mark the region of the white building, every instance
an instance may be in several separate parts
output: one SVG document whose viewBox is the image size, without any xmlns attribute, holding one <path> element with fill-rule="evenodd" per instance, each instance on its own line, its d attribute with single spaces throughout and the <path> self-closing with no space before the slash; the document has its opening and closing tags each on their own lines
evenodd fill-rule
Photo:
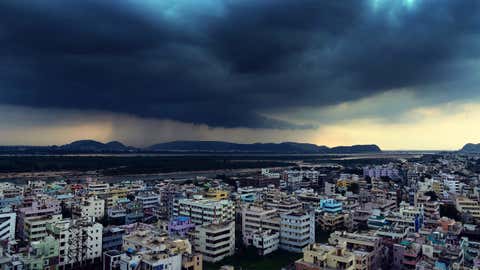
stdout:
<svg viewBox="0 0 480 270">
<path fill-rule="evenodd" d="M 161 199 L 160 201 L 160 195 L 152 192 L 147 193 L 145 192 L 138 194 L 135 198 L 135 200 L 141 204 L 144 209 L 147 209 L 156 208 L 160 206 Z"/>
<path fill-rule="evenodd" d="M 260 230 L 254 233 L 253 232 L 252 241 L 252 245 L 258 250 L 258 254 L 262 256 L 267 255 L 275 251 L 279 248 L 279 243 L 280 235 L 278 231 L 267 230 L 263 231 Z"/>
<path fill-rule="evenodd" d="M 277 210 L 273 208 L 267 209 L 257 206 L 249 205 L 242 208 L 242 230 L 243 240 L 244 244 L 248 246 L 253 244 L 253 239 L 254 235 L 260 231 L 264 231 L 269 230 L 276 232 L 280 232 L 280 217 Z"/>
<path fill-rule="evenodd" d="M 388 177 L 392 179 L 399 178 L 400 176 L 400 171 L 392 164 L 387 164 L 385 165 L 367 166 L 363 168 L 363 176 L 367 176 L 373 179 L 377 179 L 383 177 Z"/>
<path fill-rule="evenodd" d="M 268 169 L 262 168 L 261 171 L 261 175 L 267 178 L 271 178 L 276 179 L 280 178 L 280 173 L 276 172 L 272 172 Z"/>
<path fill-rule="evenodd" d="M 336 192 L 336 185 L 334 183 L 326 182 L 324 184 L 324 193 L 327 195 L 334 195 Z"/>
<path fill-rule="evenodd" d="M 449 192 L 456 194 L 461 194 L 462 190 L 463 183 L 457 180 L 449 178 L 447 178 L 443 180 L 443 182 Z"/>
<path fill-rule="evenodd" d="M 119 265 L 120 270 L 126 270 L 149 269 L 159 269 L 178 270 L 182 270 L 182 254 L 179 253 L 169 254 L 165 252 L 159 252 L 157 253 L 153 252 L 148 254 L 137 254 L 133 255 L 129 254 L 122 254 L 120 258 Z"/>
<path fill-rule="evenodd" d="M 73 205 L 72 210 L 72 215 L 77 218 L 93 217 L 94 218 L 98 219 L 103 217 L 105 213 L 105 200 L 92 196 L 93 197 L 86 198 L 82 198 L 82 200 L 76 204 Z"/>
<path fill-rule="evenodd" d="M 154 230 L 134 230 L 131 234 L 125 236 L 123 240 L 123 249 L 127 251 L 127 253 L 122 254 L 120 258 L 119 265 L 121 270 L 153 269 L 176 270 L 182 270 L 182 263 L 188 261 L 201 264 L 202 258 L 197 259 L 192 256 L 192 247 L 189 241 L 185 239 L 172 239 L 158 231 Z"/>
<path fill-rule="evenodd" d="M 319 172 L 313 169 L 308 169 L 310 170 L 287 170 L 282 173 L 282 179 L 288 188 L 292 189 L 290 190 L 295 190 L 299 188 L 306 183 L 308 185 L 314 184 L 318 183 L 319 176 Z M 304 181 L 306 178 L 307 182 Z"/>
<path fill-rule="evenodd" d="M 87 187 L 87 190 L 89 194 L 97 195 L 101 194 L 105 194 L 108 193 L 110 185 L 107 183 L 99 183 L 95 182 L 93 183 L 89 183 Z"/>
<path fill-rule="evenodd" d="M 12 209 L 7 208 L 2 210 L 0 213 L 0 240 L 14 240 L 15 238 L 16 215 L 16 214 L 17 213 L 9 211 Z"/>
<path fill-rule="evenodd" d="M 76 220 L 67 219 L 50 224 L 48 228 L 50 232 L 59 242 L 59 265 L 67 265 L 76 266 L 100 260 L 102 255 L 102 238 L 103 226 L 99 223 L 94 222 L 94 219 L 90 217 Z"/>
<path fill-rule="evenodd" d="M 280 240 L 280 248 L 289 251 L 294 252 L 301 253 L 306 246 L 315 242 L 315 217 L 313 213 L 309 213 L 298 211 L 295 212 L 281 213 Z"/>
<path fill-rule="evenodd" d="M 195 250 L 203 255 L 203 260 L 210 262 L 217 262 L 221 260 L 226 257 L 234 255 L 235 249 L 235 222 L 225 222 L 227 223 L 214 224 L 199 226 L 196 227 L 195 234 Z"/>
<path fill-rule="evenodd" d="M 12 183 L 6 182 L 2 183 L 0 183 L 0 199 L 9 198 L 11 198 L 23 196 L 24 192 L 24 186 L 18 186 Z"/>
<path fill-rule="evenodd" d="M 190 217 L 192 222 L 198 225 L 208 224 L 215 223 L 222 223 L 227 222 L 234 221 L 235 217 L 235 208 L 234 203 L 230 200 L 219 200 L 205 199 L 201 196 L 197 196 L 193 199 L 181 199 L 175 202 L 173 208 L 173 216 L 185 216 Z"/>
<path fill-rule="evenodd" d="M 62 219 L 62 214 L 55 214 L 48 216 L 34 216 L 25 218 L 24 221 L 23 234 L 25 238 L 24 239 L 29 242 L 39 241 L 43 240 L 47 235 L 48 237 L 47 231 L 47 227 L 49 224 L 56 223 Z"/>
</svg>

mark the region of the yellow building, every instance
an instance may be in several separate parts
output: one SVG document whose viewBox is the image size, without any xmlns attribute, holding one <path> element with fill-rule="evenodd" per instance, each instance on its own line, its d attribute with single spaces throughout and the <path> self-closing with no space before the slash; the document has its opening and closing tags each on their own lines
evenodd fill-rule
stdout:
<svg viewBox="0 0 480 270">
<path fill-rule="evenodd" d="M 338 181 L 337 179 L 336 185 L 339 191 L 340 190 L 347 190 L 347 188 L 351 185 L 351 181 L 347 179 L 339 179 Z"/>
<path fill-rule="evenodd" d="M 434 192 L 438 195 L 442 194 L 444 190 L 444 186 L 442 182 L 438 181 L 434 181 L 436 180 L 432 181 L 432 188 L 433 192 Z"/>
<path fill-rule="evenodd" d="M 221 190 L 215 189 L 210 189 L 206 192 L 205 197 L 205 198 L 209 199 L 218 200 L 228 199 L 229 195 L 228 191 Z"/>
<path fill-rule="evenodd" d="M 109 195 L 111 196 L 126 197 L 129 191 L 129 189 L 127 188 L 114 188 L 109 190 Z"/>
<path fill-rule="evenodd" d="M 479 220 L 480 220 L 480 205 L 478 202 L 465 197 L 457 197 L 456 202 L 456 208 L 459 212 L 463 213 L 467 213 L 471 215 L 474 219 Z"/>
<path fill-rule="evenodd" d="M 203 268 L 203 256 L 200 254 L 192 254 L 184 253 L 182 257 L 182 269 L 195 270 L 202 270 Z"/>
<path fill-rule="evenodd" d="M 106 200 L 107 204 L 107 207 L 112 207 L 116 206 L 118 201 L 126 199 L 129 191 L 127 188 L 115 188 L 109 190 L 108 193 Z"/>
<path fill-rule="evenodd" d="M 295 269 L 298 270 L 342 269 L 347 270 L 354 270 L 356 267 L 355 254 L 351 252 L 346 249 L 345 243 L 340 243 L 339 245 L 335 246 L 328 245 L 315 243 L 316 244 L 311 244 L 304 248 L 303 257 L 295 262 Z"/>
</svg>

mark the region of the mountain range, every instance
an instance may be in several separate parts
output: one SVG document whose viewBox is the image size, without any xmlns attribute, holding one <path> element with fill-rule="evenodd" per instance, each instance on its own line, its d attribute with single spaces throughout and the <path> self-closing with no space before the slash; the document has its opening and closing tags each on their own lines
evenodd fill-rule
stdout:
<svg viewBox="0 0 480 270">
<path fill-rule="evenodd" d="M 155 144 L 151 146 L 143 148 L 138 148 L 124 145 L 121 142 L 115 141 L 104 143 L 92 140 L 79 140 L 71 143 L 59 146 L 0 146 L 0 153 L 9 153 L 13 154 L 17 153 L 40 154 L 87 153 L 135 153 L 158 152 L 196 152 L 219 153 L 231 152 L 242 153 L 288 153 L 311 154 L 336 154 L 359 153 L 377 153 L 382 151 L 377 145 L 361 145 L 329 147 L 306 143 L 287 142 L 279 143 L 258 143 L 246 144 L 217 141 L 177 141 Z"/>
<path fill-rule="evenodd" d="M 469 153 L 480 153 L 480 142 L 479 144 L 467 143 L 459 150 L 460 152 Z"/>
<path fill-rule="evenodd" d="M 377 152 L 381 152 L 380 148 L 375 145 L 365 145 L 341 146 L 330 148 L 326 146 L 319 146 L 314 144 L 290 142 L 276 143 L 261 143 L 245 144 L 216 141 L 175 141 L 173 142 L 161 143 L 150 146 L 148 149 L 154 151 L 183 151 L 206 152 L 258 152 L 281 153 L 356 153 Z"/>
</svg>

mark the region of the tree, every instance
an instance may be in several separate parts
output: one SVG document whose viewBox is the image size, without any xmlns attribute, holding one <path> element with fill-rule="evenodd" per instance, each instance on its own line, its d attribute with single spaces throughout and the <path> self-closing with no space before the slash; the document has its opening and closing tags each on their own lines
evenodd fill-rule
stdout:
<svg viewBox="0 0 480 270">
<path fill-rule="evenodd" d="M 450 204 L 441 204 L 440 207 L 440 214 L 443 218 L 443 216 L 459 221 L 461 220 L 461 215 L 454 205 Z"/>
<path fill-rule="evenodd" d="M 61 209 L 61 213 L 63 218 L 71 218 L 72 216 L 72 212 L 68 205 L 63 201 L 60 203 Z"/>
<path fill-rule="evenodd" d="M 370 176 L 365 176 L 365 181 L 369 184 L 371 184 L 372 180 Z"/>
<path fill-rule="evenodd" d="M 424 193 L 425 195 L 430 197 L 431 201 L 437 201 L 438 199 L 438 198 L 437 194 L 433 191 L 428 191 Z"/>
<path fill-rule="evenodd" d="M 385 182 L 391 181 L 392 179 L 388 176 L 381 176 L 380 179 Z"/>
<path fill-rule="evenodd" d="M 351 193 L 357 194 L 359 193 L 360 187 L 358 183 L 354 182 L 352 183 L 348 186 L 347 190 L 353 192 Z"/>
</svg>

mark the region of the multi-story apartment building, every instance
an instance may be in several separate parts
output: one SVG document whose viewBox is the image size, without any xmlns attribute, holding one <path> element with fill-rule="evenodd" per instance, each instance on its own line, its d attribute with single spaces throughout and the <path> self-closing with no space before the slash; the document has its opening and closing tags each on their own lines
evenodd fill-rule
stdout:
<svg viewBox="0 0 480 270">
<path fill-rule="evenodd" d="M 370 235 L 359 233 L 353 233 L 341 232 L 337 231 L 330 234 L 329 243 L 335 246 L 344 243 L 347 250 L 353 252 L 356 258 L 356 270 L 373 270 L 381 268 L 381 260 L 382 256 L 381 251 L 382 247 L 381 238 L 377 236 Z"/>
<path fill-rule="evenodd" d="M 408 226 L 398 224 L 394 223 L 396 224 L 389 224 L 388 226 L 384 226 L 375 231 L 374 235 L 377 236 L 384 238 L 389 240 L 389 242 L 396 242 L 401 239 L 405 238 L 410 231 L 410 227 Z"/>
<path fill-rule="evenodd" d="M 307 186 L 317 184 L 319 176 L 319 172 L 312 169 L 310 170 L 287 170 L 282 173 L 282 180 L 285 184 L 287 188 L 291 190 L 295 190 L 301 187 L 305 182 Z M 307 180 L 306 182 L 303 180 Z"/>
<path fill-rule="evenodd" d="M 336 192 L 336 184 L 328 182 L 325 182 L 324 185 L 324 193 L 327 195 L 334 195 Z"/>
<path fill-rule="evenodd" d="M 189 217 L 181 216 L 176 217 L 172 218 L 168 224 L 168 228 L 169 236 L 173 238 L 178 237 L 179 237 L 183 238 L 187 236 L 189 232 L 193 231 L 195 228 L 195 224 L 192 223 Z"/>
<path fill-rule="evenodd" d="M 195 250 L 203 255 L 203 260 L 210 262 L 217 262 L 228 256 L 232 256 L 235 251 L 235 222 L 225 222 L 223 223 L 211 224 L 207 225 L 197 226 L 195 232 Z"/>
<path fill-rule="evenodd" d="M 309 244 L 314 243 L 315 239 L 315 217 L 313 213 L 309 213 L 301 211 L 296 211 L 294 212 L 283 213 L 279 216 L 281 217 L 280 230 L 280 248 L 288 251 L 300 253 L 304 247 L 305 247 Z"/>
<path fill-rule="evenodd" d="M 324 231 L 332 231 L 346 228 L 349 223 L 348 221 L 351 220 L 352 223 L 353 221 L 353 217 L 350 217 L 349 213 L 345 213 L 341 212 L 337 213 L 321 212 L 316 212 L 316 218 L 317 222 Z"/>
<path fill-rule="evenodd" d="M 123 236 L 126 234 L 125 229 L 124 229 L 120 227 L 113 226 L 115 227 L 107 227 L 103 228 L 102 241 L 102 249 L 103 251 L 116 250 L 121 251 L 123 243 Z"/>
<path fill-rule="evenodd" d="M 181 239 L 173 240 L 164 235 L 163 236 L 155 231 L 137 230 L 124 237 L 123 249 L 128 251 L 121 255 L 119 262 L 120 269 L 158 269 L 181 270 L 185 267 L 185 269 L 202 270 L 202 256 L 198 254 L 193 254 L 191 245 L 188 240 Z"/>
<path fill-rule="evenodd" d="M 108 195 L 107 193 L 105 197 L 106 203 L 108 208 L 117 206 L 123 202 L 128 200 L 127 195 L 129 191 L 129 189 L 125 187 L 113 186 L 108 191 Z"/>
<path fill-rule="evenodd" d="M 58 260 L 59 244 L 57 240 L 51 236 L 48 236 L 40 241 L 36 241 L 30 242 L 30 249 L 26 253 L 20 256 L 20 260 L 25 268 L 16 268 L 18 269 L 41 270 L 53 270 L 58 269 Z"/>
<path fill-rule="evenodd" d="M 314 244 L 309 244 L 303 251 L 303 258 L 296 261 L 295 264 L 295 270 L 331 270 L 335 269 L 350 270 L 355 270 L 356 266 L 355 253 L 348 251 L 345 247 L 340 245 L 336 246 L 326 245 L 316 243 Z"/>
<path fill-rule="evenodd" d="M 153 192 L 142 192 L 136 195 L 135 197 L 135 201 L 136 201 L 141 205 L 144 210 L 149 209 L 154 209 L 159 208 L 160 204 L 160 195 Z"/>
<path fill-rule="evenodd" d="M 242 208 L 242 232 L 243 240 L 244 244 L 249 245 L 253 244 L 253 237 L 258 231 L 271 230 L 276 232 L 280 232 L 280 217 L 276 209 L 259 207 L 260 206 L 247 205 Z"/>
<path fill-rule="evenodd" d="M 49 234 L 54 237 L 57 241 L 59 246 L 58 256 L 57 260 L 59 265 L 65 265 L 68 263 L 69 241 L 70 232 L 68 230 L 71 220 L 67 219 L 63 220 L 58 220 L 57 222 L 48 224 L 47 229 Z"/>
<path fill-rule="evenodd" d="M 391 164 L 386 165 L 367 166 L 363 168 L 363 176 L 367 176 L 373 179 L 374 178 L 388 177 L 394 179 L 399 177 L 400 175 L 400 171 Z"/>
<path fill-rule="evenodd" d="M 10 198 L 20 197 L 23 196 L 24 192 L 24 187 L 22 186 L 18 186 L 14 184 L 6 182 L 4 183 L 0 183 L 0 197 L 1 199 Z"/>
<path fill-rule="evenodd" d="M 299 170 L 288 170 L 290 171 L 285 171 L 282 173 L 281 184 L 282 188 L 287 188 L 291 190 L 295 190 L 300 188 L 301 187 L 301 183 L 303 179 L 303 175 L 301 171 Z"/>
<path fill-rule="evenodd" d="M 127 209 L 121 206 L 117 206 L 117 207 L 108 208 L 107 211 L 107 217 L 110 223 L 110 224 L 117 225 L 123 225 L 126 223 Z"/>
<path fill-rule="evenodd" d="M 103 227 L 100 223 L 96 223 L 92 217 L 88 217 L 80 219 L 66 219 L 49 225 L 49 232 L 60 242 L 59 265 L 68 265 L 72 267 L 96 262 L 100 260 L 102 255 L 102 241 Z"/>
<path fill-rule="evenodd" d="M 87 189 L 88 193 L 92 195 L 103 195 L 108 193 L 109 191 L 110 185 L 107 183 L 93 182 L 88 184 Z"/>
<path fill-rule="evenodd" d="M 423 195 L 417 193 L 415 197 L 415 207 L 423 209 L 423 212 L 425 219 L 434 220 L 436 220 L 440 218 L 440 206 L 439 202 L 435 201 L 432 200 L 430 196 Z"/>
<path fill-rule="evenodd" d="M 0 198 L 0 209 L 8 208 L 11 209 L 17 209 L 21 204 L 22 206 L 23 198 L 24 197 L 19 196 L 18 197 L 4 198 Z"/>
<path fill-rule="evenodd" d="M 339 213 L 342 211 L 342 202 L 337 201 L 334 199 L 323 199 L 325 200 L 321 200 L 319 204 L 319 210 L 323 212 L 330 213 L 334 214 Z"/>
<path fill-rule="evenodd" d="M 409 203 L 401 202 L 398 212 L 389 212 L 385 217 L 389 224 L 397 224 L 409 227 L 411 231 L 417 231 L 423 227 L 424 221 L 424 213 L 422 208 L 413 206 L 408 204 Z"/>
<path fill-rule="evenodd" d="M 312 189 L 303 189 L 303 188 L 294 192 L 295 195 L 298 200 L 303 203 L 304 206 L 318 206 L 318 205 L 322 199 L 322 196 L 321 196 L 316 192 Z"/>
<path fill-rule="evenodd" d="M 480 206 L 479 202 L 465 197 L 457 197 L 455 203 L 456 208 L 459 212 L 468 214 L 472 216 L 475 220 L 480 221 Z"/>
<path fill-rule="evenodd" d="M 254 232 L 252 236 L 252 246 L 256 248 L 258 253 L 258 255 L 262 256 L 267 255 L 275 251 L 279 248 L 280 234 L 278 231 L 268 230 L 261 230 Z"/>
<path fill-rule="evenodd" d="M 40 241 L 48 235 L 47 230 L 48 225 L 62 220 L 62 217 L 59 213 L 54 215 L 46 216 L 41 216 L 29 217 L 24 219 L 24 227 L 22 231 L 24 238 L 23 240 L 29 242 L 36 241 Z"/>
<path fill-rule="evenodd" d="M 117 250 L 110 250 L 108 251 L 104 251 L 103 254 L 102 264 L 103 266 L 102 270 L 120 270 L 120 262 L 121 256 L 123 253 Z"/>
<path fill-rule="evenodd" d="M 96 219 L 103 218 L 105 214 L 105 200 L 99 198 L 95 196 L 93 196 L 86 198 L 81 198 L 81 200 L 72 206 L 72 213 L 73 217 L 78 218 L 92 217 Z"/>
<path fill-rule="evenodd" d="M 202 270 L 203 268 L 203 257 L 201 254 L 195 253 L 190 254 L 185 252 L 184 251 L 182 258 L 182 270 Z"/>
<path fill-rule="evenodd" d="M 444 192 L 445 188 L 445 187 L 441 181 L 436 180 L 432 180 L 431 186 L 431 190 L 437 194 L 437 195 L 441 195 Z"/>
<path fill-rule="evenodd" d="M 378 209 L 373 209 L 371 215 L 368 217 L 367 222 L 367 227 L 371 229 L 378 229 L 388 224 L 388 222 L 385 217 L 383 213 Z"/>
<path fill-rule="evenodd" d="M 274 199 L 272 200 L 268 200 L 264 203 L 265 205 L 266 206 L 270 208 L 274 208 L 278 210 L 278 212 L 285 212 L 298 211 L 302 209 L 303 209 L 303 204 L 295 198 L 291 197 L 286 197 L 278 200 Z"/>
<path fill-rule="evenodd" d="M 185 216 L 190 217 L 192 222 L 198 225 L 229 222 L 234 220 L 235 211 L 235 207 L 233 202 L 229 200 L 213 200 L 205 199 L 198 195 L 195 199 L 181 199 L 177 201 L 174 205 L 173 214 L 175 216 Z"/>
<path fill-rule="evenodd" d="M 261 174 L 263 177 L 270 178 L 279 178 L 281 177 L 280 173 L 276 172 L 271 172 L 270 169 L 264 168 L 261 169 Z"/>
<path fill-rule="evenodd" d="M 404 240 L 399 243 L 393 245 L 393 262 L 392 269 L 396 269 L 400 270 L 407 269 L 416 269 L 416 267 L 421 258 L 422 254 L 422 245 L 418 243 L 413 242 L 410 240 Z"/>
<path fill-rule="evenodd" d="M 0 241 L 10 240 L 14 240 L 15 239 L 16 217 L 16 213 L 11 211 L 10 207 L 0 209 Z"/>
<path fill-rule="evenodd" d="M 228 191 L 219 189 L 215 189 L 211 188 L 205 193 L 205 197 L 206 199 L 219 200 L 228 199 L 229 193 Z"/>
<path fill-rule="evenodd" d="M 167 219 L 167 220 L 171 218 L 173 214 L 174 204 L 178 199 L 186 198 L 185 192 L 177 185 L 168 184 L 166 185 L 157 185 L 157 190 L 160 195 L 161 203 L 161 207 L 158 213 L 160 218 Z"/>
<path fill-rule="evenodd" d="M 51 218 L 55 219 L 61 213 L 61 209 L 59 201 L 49 198 L 32 198 L 31 205 L 26 207 L 19 208 L 17 211 L 17 220 L 16 229 L 18 238 L 22 240 L 28 240 L 30 236 L 31 236 L 29 232 L 42 231 L 45 231 L 45 225 L 50 222 Z M 38 227 L 33 231 L 28 230 L 33 226 L 26 227 L 27 220 L 33 221 L 37 221 L 37 223 Z M 38 222 L 42 223 L 44 225 L 38 224 Z M 35 238 L 34 238 L 36 240 L 40 240 Z"/>
</svg>

